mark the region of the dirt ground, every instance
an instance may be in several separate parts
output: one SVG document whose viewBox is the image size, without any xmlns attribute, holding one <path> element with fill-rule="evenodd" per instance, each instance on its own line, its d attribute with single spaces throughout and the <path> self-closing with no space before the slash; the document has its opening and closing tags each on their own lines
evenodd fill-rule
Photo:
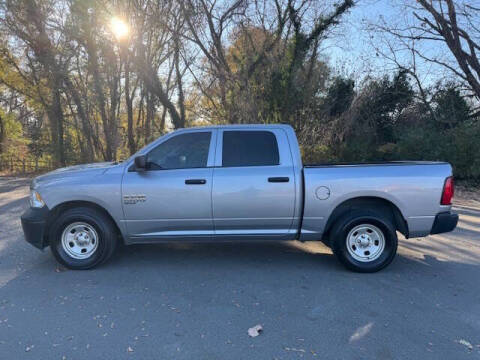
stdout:
<svg viewBox="0 0 480 360">
<path fill-rule="evenodd" d="M 464 186 L 456 186 L 455 191 L 455 204 L 463 205 L 468 206 L 468 205 L 479 208 L 480 206 L 480 188 L 468 188 Z"/>
</svg>

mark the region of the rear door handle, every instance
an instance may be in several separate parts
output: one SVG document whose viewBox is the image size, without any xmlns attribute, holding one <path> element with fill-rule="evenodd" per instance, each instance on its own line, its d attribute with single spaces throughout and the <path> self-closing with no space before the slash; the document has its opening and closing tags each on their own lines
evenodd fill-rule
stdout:
<svg viewBox="0 0 480 360">
<path fill-rule="evenodd" d="M 268 180 L 268 182 L 278 183 L 281 182 L 289 182 L 289 177 L 269 177 Z"/>
<path fill-rule="evenodd" d="M 186 179 L 185 182 L 185 184 L 190 185 L 201 185 L 206 184 L 206 180 L 204 179 Z"/>
</svg>

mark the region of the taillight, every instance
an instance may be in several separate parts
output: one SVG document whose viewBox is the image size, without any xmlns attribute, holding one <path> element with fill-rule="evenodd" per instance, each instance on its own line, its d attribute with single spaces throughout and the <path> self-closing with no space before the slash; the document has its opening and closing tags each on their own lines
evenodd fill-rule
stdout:
<svg viewBox="0 0 480 360">
<path fill-rule="evenodd" d="M 452 175 L 451 177 L 446 178 L 444 185 L 443 190 L 441 201 L 441 205 L 451 205 L 453 196 L 454 196 L 454 183 Z"/>
</svg>

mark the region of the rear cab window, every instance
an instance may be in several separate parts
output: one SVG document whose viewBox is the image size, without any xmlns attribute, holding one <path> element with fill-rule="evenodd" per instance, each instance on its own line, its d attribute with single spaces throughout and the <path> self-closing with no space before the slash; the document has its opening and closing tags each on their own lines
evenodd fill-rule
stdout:
<svg viewBox="0 0 480 360">
<path fill-rule="evenodd" d="M 275 134 L 269 131 L 249 131 L 233 130 L 223 132 L 222 161 L 222 167 L 234 167 L 257 166 L 275 166 L 280 164 L 279 150 Z"/>
</svg>

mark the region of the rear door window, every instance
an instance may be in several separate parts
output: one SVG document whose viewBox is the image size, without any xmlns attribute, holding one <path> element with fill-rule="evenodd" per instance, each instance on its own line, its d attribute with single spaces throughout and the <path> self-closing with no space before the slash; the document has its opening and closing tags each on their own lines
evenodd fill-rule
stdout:
<svg viewBox="0 0 480 360">
<path fill-rule="evenodd" d="M 264 166 L 268 166 L 279 165 L 279 153 L 277 141 L 275 135 L 269 131 L 223 131 L 222 166 L 225 167 Z"/>
</svg>

